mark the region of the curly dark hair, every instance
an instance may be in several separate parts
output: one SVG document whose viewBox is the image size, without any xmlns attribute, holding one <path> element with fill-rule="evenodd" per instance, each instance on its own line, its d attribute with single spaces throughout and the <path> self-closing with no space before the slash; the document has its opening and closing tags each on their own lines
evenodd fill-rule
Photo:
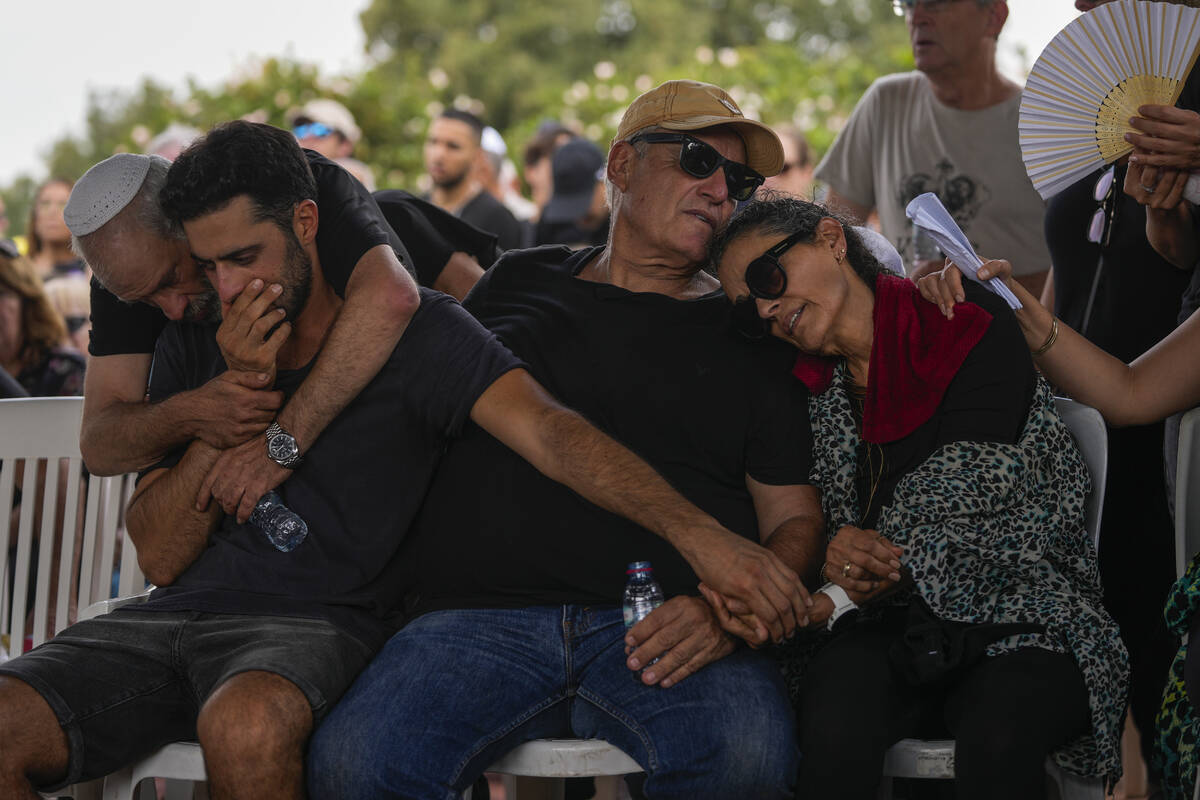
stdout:
<svg viewBox="0 0 1200 800">
<path fill-rule="evenodd" d="M 869 250 L 852 224 L 823 205 L 803 200 L 789 194 L 760 190 L 750 202 L 746 204 L 712 240 L 709 249 L 710 262 L 714 271 L 728 246 L 740 237 L 755 233 L 789 236 L 796 232 L 805 234 L 803 242 L 812 243 L 815 238 L 817 226 L 823 218 L 832 218 L 841 224 L 846 243 L 846 260 L 873 293 L 877 276 L 890 273 Z"/>
<path fill-rule="evenodd" d="M 317 200 L 317 186 L 305 155 L 291 133 L 272 126 L 238 120 L 218 125 L 186 149 L 171 166 L 160 199 L 163 210 L 172 221 L 178 224 L 218 210 L 240 195 L 248 195 L 255 206 L 255 221 L 269 220 L 286 232 L 290 232 L 295 206 L 306 199 Z"/>
</svg>

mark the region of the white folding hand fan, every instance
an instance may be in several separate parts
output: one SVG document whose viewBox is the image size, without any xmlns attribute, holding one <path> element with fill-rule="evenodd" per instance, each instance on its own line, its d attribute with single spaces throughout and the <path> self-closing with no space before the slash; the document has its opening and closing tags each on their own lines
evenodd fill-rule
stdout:
<svg viewBox="0 0 1200 800">
<path fill-rule="evenodd" d="M 1139 0 L 1117 0 L 1080 15 L 1057 34 L 1040 55 L 1027 80 L 1020 107 L 1019 128 L 1023 159 L 1035 188 L 1045 200 L 1105 164 L 1112 162 L 1134 149 L 1123 138 L 1126 132 L 1136 132 L 1128 123 L 1143 103 L 1174 105 L 1200 51 L 1200 9 L 1168 3 Z"/>
</svg>

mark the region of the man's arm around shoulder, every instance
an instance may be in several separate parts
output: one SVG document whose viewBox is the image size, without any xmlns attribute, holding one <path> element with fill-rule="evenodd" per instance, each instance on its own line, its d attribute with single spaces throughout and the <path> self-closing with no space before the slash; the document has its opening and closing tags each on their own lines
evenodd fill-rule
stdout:
<svg viewBox="0 0 1200 800">
<path fill-rule="evenodd" d="M 217 377 L 195 390 L 180 392 L 158 403 L 144 402 L 151 361 L 150 353 L 127 354 L 91 357 L 85 377 L 84 406 L 80 442 L 82 456 L 90 472 L 97 475 L 112 475 L 148 468 L 162 459 L 170 450 L 198 437 L 216 448 L 231 447 L 261 433 L 271 421 L 281 402 L 281 394 Z"/>
</svg>

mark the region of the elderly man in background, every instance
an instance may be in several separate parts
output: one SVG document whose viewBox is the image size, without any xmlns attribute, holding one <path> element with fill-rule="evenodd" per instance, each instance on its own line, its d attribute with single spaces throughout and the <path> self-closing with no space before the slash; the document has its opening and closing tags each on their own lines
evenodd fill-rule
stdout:
<svg viewBox="0 0 1200 800">
<path fill-rule="evenodd" d="M 885 76 L 870 86 L 814 175 L 829 186 L 828 203 L 863 221 L 876 210 L 883 234 L 900 250 L 913 280 L 943 265 L 933 241 L 917 235 L 904 213 L 909 200 L 925 192 L 935 192 L 980 253 L 1007 253 L 1026 272 L 1016 277 L 1035 294 L 1041 293 L 1050 260 L 1042 232 L 1044 205 L 1023 168 L 1018 139 L 1019 87 L 999 73 L 996 63 L 996 40 L 1009 14 L 1006 0 L 894 0 L 894 7 L 905 16 L 916 66 L 915 72 Z"/>
<path fill-rule="evenodd" d="M 497 758 L 526 739 L 569 736 L 606 739 L 632 756 L 646 771 L 644 791 L 650 798 L 790 798 L 797 766 L 794 725 L 777 668 L 764 654 L 740 647 L 696 589 L 714 543 L 678 548 L 598 508 L 511 459 L 495 439 L 470 426 L 442 462 L 410 541 L 409 622 L 384 649 L 317 733 L 310 751 L 309 787 L 311 796 L 445 798 L 463 790 Z M 716 280 L 703 271 L 712 234 L 783 160 L 778 139 L 766 126 L 745 119 L 728 94 L 710 84 L 673 80 L 641 96 L 627 109 L 609 153 L 606 174 L 614 219 L 606 245 L 578 250 L 541 248 L 508 254 L 486 273 L 464 303 L 549 390 L 638 452 L 683 494 L 758 551 L 758 542 L 801 577 L 815 576 L 824 539 L 817 491 L 808 485 L 811 443 L 803 388 L 787 374 L 792 354 L 728 335 L 728 310 Z M 751 615 L 726 624 L 757 645 L 809 622 L 807 594 L 793 578 L 784 586 L 768 575 L 761 587 L 776 604 L 768 627 Z M 619 604 L 628 563 L 649 560 L 668 600 L 627 631 Z"/>
</svg>

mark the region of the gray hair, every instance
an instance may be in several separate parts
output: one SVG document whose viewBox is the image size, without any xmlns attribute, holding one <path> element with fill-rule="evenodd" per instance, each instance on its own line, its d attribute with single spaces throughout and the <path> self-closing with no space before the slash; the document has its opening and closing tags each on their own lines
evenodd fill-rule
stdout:
<svg viewBox="0 0 1200 800">
<path fill-rule="evenodd" d="M 610 223 L 610 230 L 616 218 L 615 212 L 622 197 L 622 192 L 609 178 L 605 169 L 605 177 L 604 181 L 606 202 L 611 214 Z M 620 141 L 631 143 L 639 159 L 644 157 L 647 151 L 647 146 L 645 142 L 631 142 L 641 135 L 662 130 L 661 126 L 654 125 L 636 131 L 628 137 Z"/>
</svg>

